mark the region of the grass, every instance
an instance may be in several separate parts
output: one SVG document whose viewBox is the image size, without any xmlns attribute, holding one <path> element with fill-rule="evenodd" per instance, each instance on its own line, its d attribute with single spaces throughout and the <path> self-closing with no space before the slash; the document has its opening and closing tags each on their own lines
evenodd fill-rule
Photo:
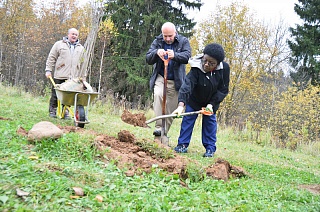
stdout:
<svg viewBox="0 0 320 212">
<path fill-rule="evenodd" d="M 218 129 L 217 151 L 214 158 L 220 157 L 228 161 L 233 165 L 242 167 L 248 172 L 250 176 L 238 179 L 232 179 L 228 182 L 215 180 L 205 177 L 201 180 L 191 178 L 186 180 L 188 188 L 181 186 L 177 176 L 169 175 L 155 167 L 152 173 L 140 176 L 126 177 L 123 170 L 118 169 L 112 162 L 107 164 L 103 163 L 101 153 L 92 147 L 94 137 L 89 134 L 82 134 L 70 133 L 57 140 L 44 140 L 31 145 L 24 137 L 17 135 L 16 130 L 20 127 L 30 130 L 34 124 L 43 121 L 49 121 L 61 125 L 73 125 L 72 121 L 53 119 L 49 118 L 47 112 L 49 97 L 34 97 L 16 89 L 0 86 L 0 116 L 12 119 L 0 121 L 0 211 L 316 211 L 320 211 L 320 196 L 298 188 L 299 185 L 310 184 L 320 184 L 320 169 L 319 156 L 304 153 L 303 149 L 296 151 L 291 151 L 284 149 L 276 149 L 270 146 L 260 146 L 250 142 L 239 142 L 235 137 L 235 133 L 230 129 Z M 84 128 L 114 136 L 121 130 L 128 130 L 138 138 L 145 139 L 152 139 L 152 128 L 145 128 L 135 127 L 121 121 L 121 110 L 117 113 L 111 113 L 110 106 L 106 105 L 95 104 L 89 108 L 89 118 L 92 122 Z M 212 164 L 212 159 L 201 157 L 204 151 L 201 142 L 200 123 L 196 123 L 193 139 L 186 156 L 197 160 L 202 165 Z M 182 119 L 176 119 L 170 131 L 170 144 L 175 147 L 179 131 L 179 125 Z M 73 187 L 81 187 L 86 195 L 78 198 L 74 197 Z M 19 197 L 17 193 L 17 188 L 30 194 Z M 101 195 L 104 201 L 100 202 L 95 199 L 97 195 Z M 146 111 L 147 118 L 151 118 L 152 113 Z"/>
</svg>

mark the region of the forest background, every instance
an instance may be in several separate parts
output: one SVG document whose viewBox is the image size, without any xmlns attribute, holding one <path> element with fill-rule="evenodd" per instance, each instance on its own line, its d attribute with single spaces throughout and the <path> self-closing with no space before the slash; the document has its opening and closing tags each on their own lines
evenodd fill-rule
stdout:
<svg viewBox="0 0 320 212">
<path fill-rule="evenodd" d="M 250 131 L 250 135 L 239 134 L 238 140 L 248 140 L 263 145 L 266 140 L 278 147 L 286 147 L 294 150 L 300 145 L 307 145 L 318 152 L 320 151 L 320 128 L 319 45 L 320 41 L 319 18 L 316 2 L 306 1 L 295 6 L 295 10 L 304 21 L 302 25 L 291 28 L 280 21 L 276 26 L 267 25 L 257 19 L 247 5 L 234 2 L 227 6 L 218 6 L 208 18 L 197 24 L 191 19 L 187 18 L 187 11 L 200 9 L 201 1 L 166 1 L 118 0 L 99 2 L 94 1 L 81 6 L 76 0 L 67 0 L 45 1 L 39 0 L 0 0 L 0 82 L 5 85 L 18 87 L 36 96 L 48 95 L 51 85 L 44 73 L 46 59 L 53 44 L 67 34 L 69 28 L 74 27 L 80 30 L 80 42 L 85 45 L 89 43 L 94 45 L 90 59 L 87 81 L 101 94 L 99 98 L 102 103 L 111 98 L 121 103 L 125 109 L 147 110 L 152 107 L 152 94 L 149 88 L 149 79 L 153 68 L 145 63 L 145 55 L 153 39 L 161 33 L 161 26 L 166 20 L 176 24 L 178 33 L 185 35 L 190 39 L 193 55 L 200 53 L 206 44 L 214 42 L 220 43 L 225 49 L 226 59 L 231 68 L 230 93 L 221 105 L 218 115 L 220 126 L 230 126 L 239 131 L 246 130 Z M 91 34 L 96 19 L 100 16 L 96 37 Z"/>
</svg>

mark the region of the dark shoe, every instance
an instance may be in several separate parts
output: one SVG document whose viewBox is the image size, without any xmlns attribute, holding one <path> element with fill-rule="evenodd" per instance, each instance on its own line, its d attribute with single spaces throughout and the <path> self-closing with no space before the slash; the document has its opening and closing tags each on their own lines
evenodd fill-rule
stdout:
<svg viewBox="0 0 320 212">
<path fill-rule="evenodd" d="M 206 151 L 203 156 L 204 157 L 213 157 L 214 153 L 214 152 L 211 151 L 213 150 L 206 150 Z"/>
<path fill-rule="evenodd" d="M 50 108 L 49 111 L 49 116 L 53 118 L 54 118 L 58 117 L 56 115 L 56 108 Z"/>
<path fill-rule="evenodd" d="M 50 117 L 55 118 L 57 117 L 56 114 L 57 113 L 51 112 L 49 114 Z"/>
<path fill-rule="evenodd" d="M 187 153 L 188 152 L 188 148 L 187 148 L 183 145 L 179 145 L 174 148 L 174 149 L 176 153 Z"/>
<path fill-rule="evenodd" d="M 153 133 L 154 136 L 161 136 L 161 130 L 155 130 Z"/>
<path fill-rule="evenodd" d="M 68 109 L 65 110 L 64 119 L 71 119 L 71 117 L 70 117 Z"/>
</svg>

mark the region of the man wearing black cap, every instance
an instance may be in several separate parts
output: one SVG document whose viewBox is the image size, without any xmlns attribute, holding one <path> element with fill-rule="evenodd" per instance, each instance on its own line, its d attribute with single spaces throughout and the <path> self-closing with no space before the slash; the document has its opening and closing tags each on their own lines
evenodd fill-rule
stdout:
<svg viewBox="0 0 320 212">
<path fill-rule="evenodd" d="M 200 110 L 204 107 L 213 114 L 211 115 L 203 115 L 202 124 L 202 143 L 206 150 L 203 157 L 213 157 L 216 150 L 216 134 L 217 130 L 216 113 L 220 104 L 229 92 L 230 68 L 227 62 L 223 62 L 225 56 L 223 46 L 213 43 L 206 46 L 202 54 L 196 56 L 190 59 L 189 62 L 191 69 L 186 78 L 179 91 L 178 104 L 178 108 L 172 113 L 180 116 L 183 111 L 185 105 L 185 112 L 191 112 Z M 174 150 L 178 153 L 187 153 L 192 134 L 193 128 L 198 115 L 194 115 L 184 116 L 182 121 L 180 133 L 178 140 L 178 144 Z"/>
</svg>

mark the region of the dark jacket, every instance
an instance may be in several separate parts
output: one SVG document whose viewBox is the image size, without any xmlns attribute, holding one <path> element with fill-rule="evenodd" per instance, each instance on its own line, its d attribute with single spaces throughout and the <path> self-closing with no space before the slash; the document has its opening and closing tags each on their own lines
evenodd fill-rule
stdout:
<svg viewBox="0 0 320 212">
<path fill-rule="evenodd" d="M 188 61 L 191 56 L 191 49 L 189 41 L 187 38 L 181 35 L 177 34 L 174 41 L 173 46 L 174 54 L 174 58 L 171 60 L 174 73 L 175 90 L 176 88 L 177 92 L 180 88 L 184 80 L 186 75 L 185 66 L 188 62 Z M 149 83 L 151 91 L 153 92 L 153 90 L 157 76 L 160 72 L 160 70 L 164 70 L 164 62 L 157 54 L 157 49 L 164 49 L 165 42 L 163 39 L 162 33 L 154 39 L 146 55 L 146 62 L 150 65 L 154 65 L 154 69 L 151 77 Z"/>
<path fill-rule="evenodd" d="M 222 62 L 218 65 L 217 69 L 212 72 L 205 73 L 202 68 L 201 59 L 204 55 L 197 55 L 189 61 L 191 69 L 187 76 L 185 81 L 179 90 L 179 94 L 178 101 L 191 106 L 195 110 L 201 110 L 202 107 L 206 107 L 208 104 L 212 104 L 214 113 L 218 110 L 220 104 L 227 95 L 229 91 L 230 72 L 230 68 L 227 62 Z"/>
</svg>

